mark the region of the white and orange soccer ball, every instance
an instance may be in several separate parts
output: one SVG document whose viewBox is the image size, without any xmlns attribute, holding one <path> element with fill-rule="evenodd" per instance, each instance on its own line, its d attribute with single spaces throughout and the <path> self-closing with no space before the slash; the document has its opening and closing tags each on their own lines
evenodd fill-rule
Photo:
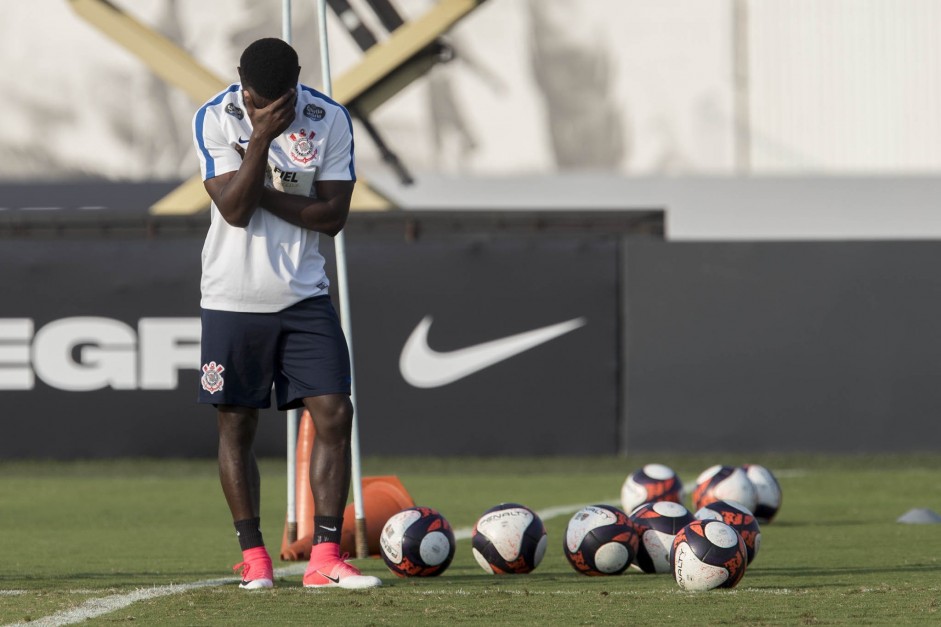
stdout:
<svg viewBox="0 0 941 627">
<path fill-rule="evenodd" d="M 740 535 L 745 542 L 747 555 L 747 563 L 751 564 L 758 552 L 761 540 L 761 531 L 760 526 L 754 515 L 742 505 L 733 501 L 718 500 L 708 504 L 694 513 L 695 517 L 700 520 L 719 520 L 734 528 Z"/>
<path fill-rule="evenodd" d="M 714 465 L 704 471 L 697 477 L 692 494 L 692 509 L 696 511 L 712 502 L 720 500 L 731 500 L 743 504 L 749 511 L 753 512 L 757 503 L 757 491 L 743 468 L 736 466 Z"/>
<path fill-rule="evenodd" d="M 668 501 L 641 504 L 629 516 L 640 538 L 635 565 L 644 572 L 649 574 L 670 572 L 669 556 L 675 535 L 686 525 L 696 519 L 683 504 Z"/>
<path fill-rule="evenodd" d="M 670 564 L 677 584 L 683 589 L 689 591 L 702 591 L 718 588 L 730 588 L 737 585 L 746 571 L 746 547 L 740 534 L 732 527 L 718 520 L 696 520 L 679 531 L 674 540 L 670 555 Z"/>
<path fill-rule="evenodd" d="M 661 464 L 648 464 L 628 475 L 621 487 L 621 502 L 624 512 L 630 512 L 640 505 L 650 502 L 663 501 L 681 502 L 683 486 L 681 481 L 673 469 Z"/>
<path fill-rule="evenodd" d="M 426 577 L 439 575 L 447 569 L 454 557 L 456 546 L 455 538 L 449 522 L 437 510 L 427 507 L 412 507 L 401 511 L 389 518 L 380 533 L 380 553 L 388 568 L 395 574 L 401 577 Z"/>
<path fill-rule="evenodd" d="M 779 510 L 782 503 L 782 490 L 774 474 L 766 467 L 755 464 L 745 464 L 743 468 L 756 490 L 757 504 L 753 512 L 759 523 L 764 524 L 770 523 Z"/>
<path fill-rule="evenodd" d="M 633 524 L 625 513 L 616 507 L 600 504 L 584 507 L 573 515 L 567 526 L 564 541 L 564 552 L 569 562 L 577 572 L 591 576 L 619 575 L 629 567 L 637 554 L 639 539 Z"/>
<path fill-rule="evenodd" d="M 472 552 L 479 565 L 489 574 L 523 574 L 531 572 L 538 566 L 544 557 L 547 545 L 547 536 L 543 522 L 535 512 L 527 507 L 516 503 L 504 503 L 488 509 L 478 520 L 472 531 Z"/>
</svg>

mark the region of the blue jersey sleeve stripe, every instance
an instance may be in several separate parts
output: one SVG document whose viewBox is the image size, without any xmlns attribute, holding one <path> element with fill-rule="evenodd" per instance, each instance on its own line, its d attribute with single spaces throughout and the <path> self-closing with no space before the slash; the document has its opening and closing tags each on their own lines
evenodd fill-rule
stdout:
<svg viewBox="0 0 941 627">
<path fill-rule="evenodd" d="M 201 107 L 197 113 L 195 120 L 195 132 L 199 148 L 206 162 L 206 166 L 205 181 L 215 177 L 215 161 L 206 147 L 203 134 L 204 120 L 207 109 L 212 106 L 218 105 L 228 94 L 238 90 L 240 85 L 234 84 L 227 89 L 219 94 L 212 100 Z"/>
<path fill-rule="evenodd" d="M 353 136 L 353 130 L 351 117 L 347 109 L 340 104 L 324 94 L 306 85 L 300 85 L 302 89 L 327 102 L 338 107 L 345 114 L 349 127 L 351 136 L 350 159 L 350 164 L 349 169 L 351 180 L 356 181 L 355 168 L 354 149 L 355 139 Z"/>
</svg>

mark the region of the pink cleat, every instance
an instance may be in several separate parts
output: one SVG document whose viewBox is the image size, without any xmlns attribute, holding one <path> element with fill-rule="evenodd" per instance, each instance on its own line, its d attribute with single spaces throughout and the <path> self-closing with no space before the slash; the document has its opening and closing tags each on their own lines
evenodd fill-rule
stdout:
<svg viewBox="0 0 941 627">
<path fill-rule="evenodd" d="M 237 571 L 241 570 L 242 580 L 238 587 L 249 590 L 273 588 L 273 570 L 271 558 L 264 546 L 243 551 L 243 557 L 244 561 L 234 566 L 232 570 Z"/>
<path fill-rule="evenodd" d="M 366 588 L 377 588 L 382 585 L 382 581 L 377 577 L 362 574 L 359 569 L 346 561 L 347 555 L 314 563 L 312 559 L 304 574 L 304 588 L 345 588 L 349 590 L 360 590 Z"/>
</svg>

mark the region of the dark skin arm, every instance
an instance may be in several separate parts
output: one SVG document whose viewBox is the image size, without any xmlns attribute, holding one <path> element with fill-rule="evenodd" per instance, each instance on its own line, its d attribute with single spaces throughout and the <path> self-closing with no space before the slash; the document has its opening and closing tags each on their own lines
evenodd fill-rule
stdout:
<svg viewBox="0 0 941 627">
<path fill-rule="evenodd" d="M 260 204 L 265 210 L 294 225 L 331 236 L 336 236 L 343 228 L 347 219 L 354 185 L 354 181 L 316 181 L 317 199 L 289 194 L 268 188 L 263 191 Z"/>
<path fill-rule="evenodd" d="M 344 226 L 348 216 L 354 181 L 316 181 L 317 199 L 295 195 L 263 187 L 253 208 L 244 213 L 244 222 L 232 220 L 223 213 L 220 204 L 224 194 L 231 194 L 231 183 L 245 167 L 244 162 L 241 170 L 227 173 L 205 181 L 205 187 L 228 223 L 234 226 L 243 228 L 247 226 L 255 209 L 259 207 L 294 225 L 331 236 L 337 235 Z"/>
<path fill-rule="evenodd" d="M 253 124 L 253 128 L 247 150 L 242 154 L 243 162 L 237 171 L 221 175 L 205 181 L 204 186 L 225 220 L 231 225 L 243 228 L 247 226 L 262 197 L 269 148 L 271 141 L 285 131 L 294 119 L 294 107 L 296 92 L 292 89 L 276 100 L 260 108 L 253 106 L 253 100 L 249 90 L 244 91 L 244 101 Z"/>
<path fill-rule="evenodd" d="M 260 207 L 294 225 L 333 236 L 340 232 L 347 220 L 354 181 L 316 181 L 317 198 L 288 194 L 264 186 L 269 144 L 293 123 L 296 92 L 292 89 L 277 100 L 257 107 L 257 97 L 253 97 L 249 89 L 242 96 L 254 128 L 246 150 L 236 147 L 244 159 L 239 169 L 204 181 L 204 186 L 225 220 L 233 226 L 244 228 L 248 225 L 256 209 Z"/>
</svg>

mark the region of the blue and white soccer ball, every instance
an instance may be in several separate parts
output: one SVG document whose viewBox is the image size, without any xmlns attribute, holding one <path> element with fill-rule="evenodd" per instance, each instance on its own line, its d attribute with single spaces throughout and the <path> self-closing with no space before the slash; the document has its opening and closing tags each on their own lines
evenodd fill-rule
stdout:
<svg viewBox="0 0 941 627">
<path fill-rule="evenodd" d="M 489 574 L 523 574 L 531 572 L 538 566 L 544 557 L 547 545 L 547 536 L 543 522 L 535 512 L 527 507 L 516 503 L 504 503 L 488 509 L 475 524 L 472 534 L 472 552 L 479 565 Z"/>
</svg>

